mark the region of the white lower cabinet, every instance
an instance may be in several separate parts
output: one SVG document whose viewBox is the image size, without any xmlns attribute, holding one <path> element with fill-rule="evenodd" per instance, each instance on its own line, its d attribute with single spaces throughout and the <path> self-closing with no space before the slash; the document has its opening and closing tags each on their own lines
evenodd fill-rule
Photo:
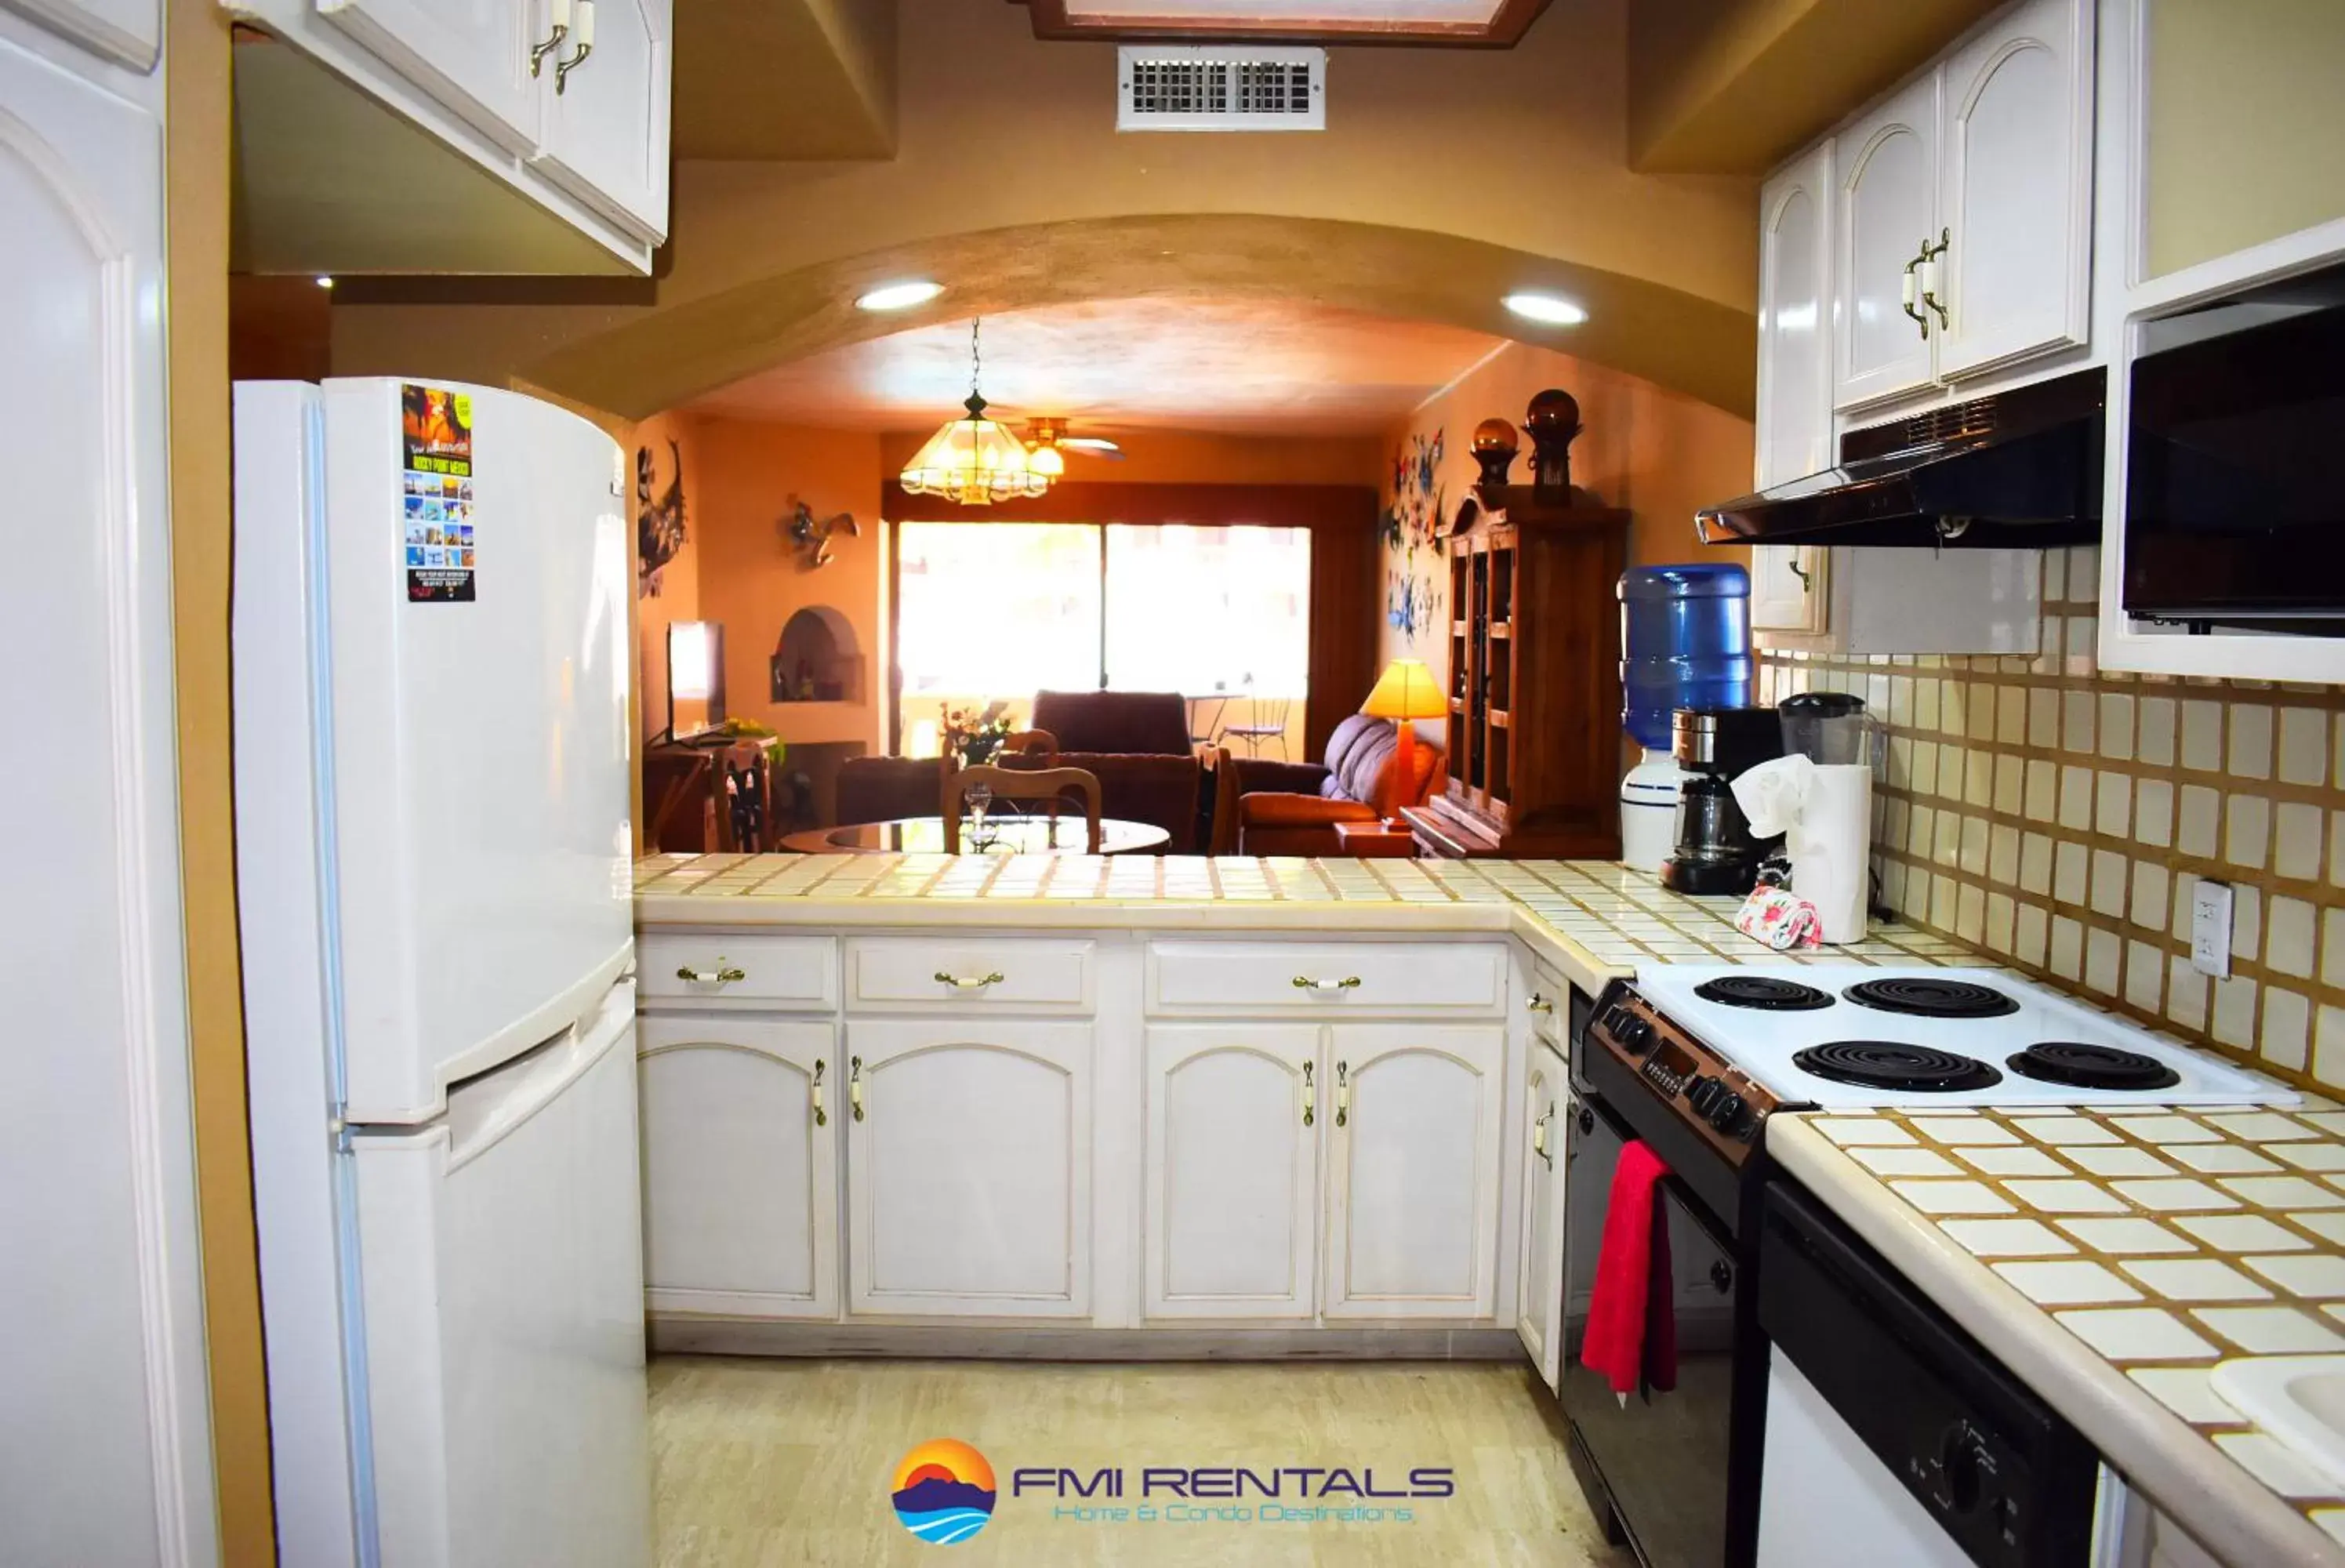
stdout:
<svg viewBox="0 0 2345 1568">
<path fill-rule="evenodd" d="M 1330 1187 L 1324 1313 L 1329 1319 L 1404 1317 L 1487 1318 L 1495 1314 L 1496 1249 L 1506 1031 L 1496 1023 L 1485 1026 L 1339 1025 L 1330 1028 L 1334 1098 L 1329 1149 Z"/>
<path fill-rule="evenodd" d="M 1525 1093 L 1520 1113 L 1527 1123 L 1522 1151 L 1520 1257 L 1518 1277 L 1517 1332 L 1544 1381 L 1552 1390 L 1559 1385 L 1564 1260 L 1564 1121 L 1568 1094 L 1564 1058 L 1542 1041 L 1532 1046 L 1524 1073 Z"/>
<path fill-rule="evenodd" d="M 1147 1030 L 1147 1132 L 1143 1273 L 1145 1312 L 1151 1318 L 1201 1317 L 1308 1318 L 1314 1314 L 1318 1247 L 1321 1095 L 1320 1027 L 1315 1025 L 1233 1023 L 1155 1026 Z"/>
<path fill-rule="evenodd" d="M 834 1024 L 653 1014 L 643 1018 L 638 1036 L 646 1303 L 652 1310 L 782 1318 L 834 1318 L 838 1310 L 837 1203 L 838 1075 Z"/>
<path fill-rule="evenodd" d="M 1090 1313 L 1091 1027 L 1088 1022 L 981 1017 L 853 1020 L 847 1027 L 850 1310 L 858 1313 L 902 1316 L 1084 1317 Z"/>
</svg>

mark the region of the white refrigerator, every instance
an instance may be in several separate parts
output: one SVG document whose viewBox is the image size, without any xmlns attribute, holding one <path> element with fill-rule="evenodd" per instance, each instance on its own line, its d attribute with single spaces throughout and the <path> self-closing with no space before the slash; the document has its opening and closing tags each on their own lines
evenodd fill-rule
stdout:
<svg viewBox="0 0 2345 1568">
<path fill-rule="evenodd" d="M 607 436 L 568 412 L 507 391 L 442 382 L 358 379 L 236 386 L 233 642 L 239 887 L 256 1201 L 279 1555 L 289 1568 L 534 1563 L 635 1568 L 648 1559 L 650 1533 L 635 1086 L 628 765 L 628 572 L 623 454 Z"/>
</svg>

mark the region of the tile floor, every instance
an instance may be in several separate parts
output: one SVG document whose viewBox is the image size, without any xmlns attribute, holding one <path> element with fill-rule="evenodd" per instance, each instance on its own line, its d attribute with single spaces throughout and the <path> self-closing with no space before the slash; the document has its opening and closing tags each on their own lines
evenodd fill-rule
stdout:
<svg viewBox="0 0 2345 1568">
<path fill-rule="evenodd" d="M 660 1357 L 650 1370 L 658 1563 L 662 1568 L 801 1568 L 934 1563 L 934 1552 L 898 1525 L 887 1502 L 890 1471 L 914 1443 L 948 1435 L 973 1443 L 996 1467 L 1001 1494 L 992 1521 L 947 1559 L 957 1564 L 1307 1565 L 1530 1565 L 1550 1568 L 1629 1568 L 1629 1555 L 1604 1546 L 1565 1462 L 1559 1416 L 1522 1367 L 1444 1363 L 1103 1366 L 1021 1362 L 834 1361 Z M 1008 1471 L 1018 1465 L 1064 1465 L 1085 1472 L 1121 1462 L 1134 1478 L 1142 1464 L 1349 1464 L 1399 1477 L 1415 1464 L 1453 1467 L 1457 1495 L 1418 1503 L 1413 1523 L 1251 1522 L 1082 1524 L 1051 1520 L 1048 1502 L 1011 1496 Z"/>
</svg>

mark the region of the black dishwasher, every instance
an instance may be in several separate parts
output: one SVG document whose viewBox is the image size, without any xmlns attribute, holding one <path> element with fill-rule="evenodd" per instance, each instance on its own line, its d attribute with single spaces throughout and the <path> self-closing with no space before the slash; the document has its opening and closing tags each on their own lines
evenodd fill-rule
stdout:
<svg viewBox="0 0 2345 1568">
<path fill-rule="evenodd" d="M 1817 1535 L 1830 1531 L 1838 1562 L 1966 1559 L 1985 1568 L 2079 1568 L 2092 1561 L 2099 1459 L 2086 1440 L 1811 1195 L 1777 1174 L 1764 1190 L 1759 1249 L 1758 1314 L 1771 1358 L 1759 1527 L 1760 1568 L 1814 1567 Z M 1865 1519 L 1911 1533 L 1865 1540 Z M 1838 1463 L 1819 1463 L 1818 1450 L 1839 1449 Z M 1922 1507 L 1919 1512 L 1893 1493 L 1898 1486 Z"/>
</svg>

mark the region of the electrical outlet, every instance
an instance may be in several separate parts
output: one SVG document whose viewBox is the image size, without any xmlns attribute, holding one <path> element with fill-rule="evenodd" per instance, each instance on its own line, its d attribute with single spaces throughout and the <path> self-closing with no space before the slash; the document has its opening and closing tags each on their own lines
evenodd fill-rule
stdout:
<svg viewBox="0 0 2345 1568">
<path fill-rule="evenodd" d="M 2192 945 L 2191 962 L 2195 971 L 2218 978 L 2228 978 L 2234 889 L 2229 885 L 2201 880 L 2196 882 L 2193 895 Z"/>
</svg>

